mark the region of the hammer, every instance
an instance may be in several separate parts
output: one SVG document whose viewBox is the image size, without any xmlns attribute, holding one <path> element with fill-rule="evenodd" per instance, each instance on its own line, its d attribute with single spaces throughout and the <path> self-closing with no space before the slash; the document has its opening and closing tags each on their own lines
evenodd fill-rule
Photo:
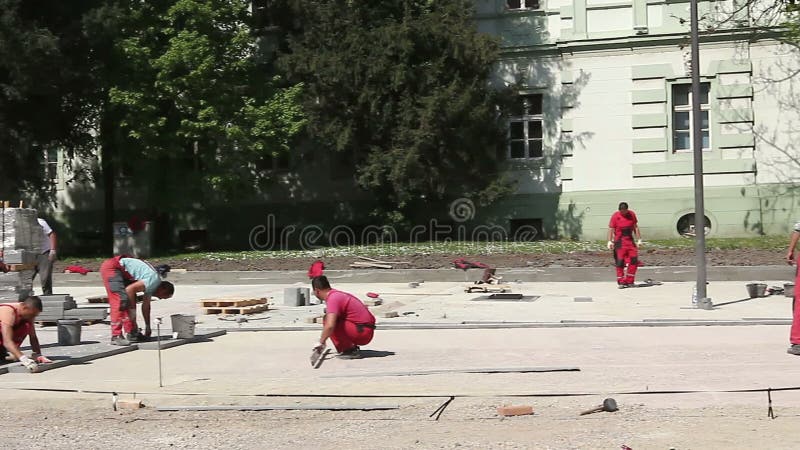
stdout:
<svg viewBox="0 0 800 450">
<path fill-rule="evenodd" d="M 604 412 L 614 412 L 618 411 L 617 402 L 612 398 L 606 398 L 603 402 L 603 404 L 595 408 L 580 413 L 580 415 L 586 415 L 594 413 L 603 411 Z"/>
</svg>

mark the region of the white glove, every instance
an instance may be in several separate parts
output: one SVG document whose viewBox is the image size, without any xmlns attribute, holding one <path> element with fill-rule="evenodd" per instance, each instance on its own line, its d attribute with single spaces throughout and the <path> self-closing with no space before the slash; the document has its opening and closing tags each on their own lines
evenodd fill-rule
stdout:
<svg viewBox="0 0 800 450">
<path fill-rule="evenodd" d="M 607 243 L 607 247 L 609 250 L 613 249 L 614 245 L 613 241 L 608 241 Z"/>
<path fill-rule="evenodd" d="M 313 351 L 317 351 L 321 352 L 325 350 L 327 344 L 318 342 L 314 344 Z"/>
<path fill-rule="evenodd" d="M 641 246 L 643 241 L 641 240 L 643 239 L 639 239 L 638 241 L 637 239 L 637 246 Z"/>
<path fill-rule="evenodd" d="M 50 262 L 52 262 L 56 260 L 56 251 L 51 249 L 49 252 L 48 258 Z"/>
<path fill-rule="evenodd" d="M 20 362 L 31 372 L 35 372 L 38 367 L 38 364 L 28 356 L 26 355 L 22 355 L 19 359 Z"/>
</svg>

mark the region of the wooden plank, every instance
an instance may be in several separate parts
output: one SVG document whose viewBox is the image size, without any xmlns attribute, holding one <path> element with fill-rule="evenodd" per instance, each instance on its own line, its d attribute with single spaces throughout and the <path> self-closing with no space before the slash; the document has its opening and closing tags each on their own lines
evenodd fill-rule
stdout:
<svg viewBox="0 0 800 450">
<path fill-rule="evenodd" d="M 351 264 L 350 265 L 351 268 L 373 268 L 390 269 L 394 268 L 390 265 L 386 264 L 371 263 L 359 262 L 355 262 Z"/>
<path fill-rule="evenodd" d="M 225 298 L 217 299 L 206 299 L 200 300 L 201 307 L 207 308 L 230 307 L 243 307 L 263 304 L 267 304 L 268 300 L 265 296 L 261 298 L 237 298 L 223 299 Z"/>
<path fill-rule="evenodd" d="M 29 263 L 31 264 L 15 264 L 7 265 L 6 268 L 7 266 L 9 272 L 18 272 L 35 269 L 38 265 L 34 263 Z"/>
<path fill-rule="evenodd" d="M 465 287 L 465 292 L 469 293 L 474 292 L 482 292 L 486 293 L 491 292 L 504 292 L 512 290 L 512 288 L 510 285 L 500 284 L 495 285 L 489 284 L 467 284 Z"/>
</svg>

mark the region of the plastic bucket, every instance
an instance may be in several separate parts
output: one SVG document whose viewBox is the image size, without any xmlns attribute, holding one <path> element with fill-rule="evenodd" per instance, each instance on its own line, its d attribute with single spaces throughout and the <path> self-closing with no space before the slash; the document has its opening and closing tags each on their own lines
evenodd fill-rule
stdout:
<svg viewBox="0 0 800 450">
<path fill-rule="evenodd" d="M 795 284 L 793 283 L 785 283 L 784 286 L 784 295 L 787 297 L 794 297 L 795 288 Z"/>
<path fill-rule="evenodd" d="M 171 320 L 173 333 L 177 339 L 191 339 L 195 337 L 195 316 L 191 315 L 175 314 L 170 316 Z"/>
<path fill-rule="evenodd" d="M 765 297 L 766 293 L 767 285 L 762 283 L 751 283 L 746 285 L 747 291 L 750 298 Z"/>
<path fill-rule="evenodd" d="M 61 346 L 68 346 L 79 345 L 81 342 L 81 332 L 83 323 L 81 319 L 61 319 L 57 321 L 57 326 L 58 344 Z"/>
</svg>

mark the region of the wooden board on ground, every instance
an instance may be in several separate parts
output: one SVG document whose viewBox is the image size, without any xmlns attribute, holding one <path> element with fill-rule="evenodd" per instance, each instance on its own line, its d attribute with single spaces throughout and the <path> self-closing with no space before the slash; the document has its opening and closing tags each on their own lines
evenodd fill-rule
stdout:
<svg viewBox="0 0 800 450">
<path fill-rule="evenodd" d="M 268 305 L 264 303 L 265 304 L 260 304 L 242 307 L 221 307 L 205 308 L 205 314 L 213 315 L 214 314 L 240 314 L 244 315 L 257 313 L 269 310 L 268 309 Z"/>
<path fill-rule="evenodd" d="M 104 303 L 108 303 L 108 296 L 105 294 L 102 294 L 98 295 L 90 296 L 86 297 L 88 303 L 93 304 Z"/>
<path fill-rule="evenodd" d="M 486 293 L 493 292 L 505 292 L 513 290 L 510 285 L 500 284 L 495 285 L 489 284 L 469 284 L 465 286 L 465 292 L 469 293 L 476 292 L 482 292 Z"/>
<path fill-rule="evenodd" d="M 206 299 L 200 300 L 201 307 L 206 308 L 235 307 L 237 308 L 258 305 L 263 305 L 267 304 L 267 298 L 230 298 L 228 299 Z"/>
</svg>

